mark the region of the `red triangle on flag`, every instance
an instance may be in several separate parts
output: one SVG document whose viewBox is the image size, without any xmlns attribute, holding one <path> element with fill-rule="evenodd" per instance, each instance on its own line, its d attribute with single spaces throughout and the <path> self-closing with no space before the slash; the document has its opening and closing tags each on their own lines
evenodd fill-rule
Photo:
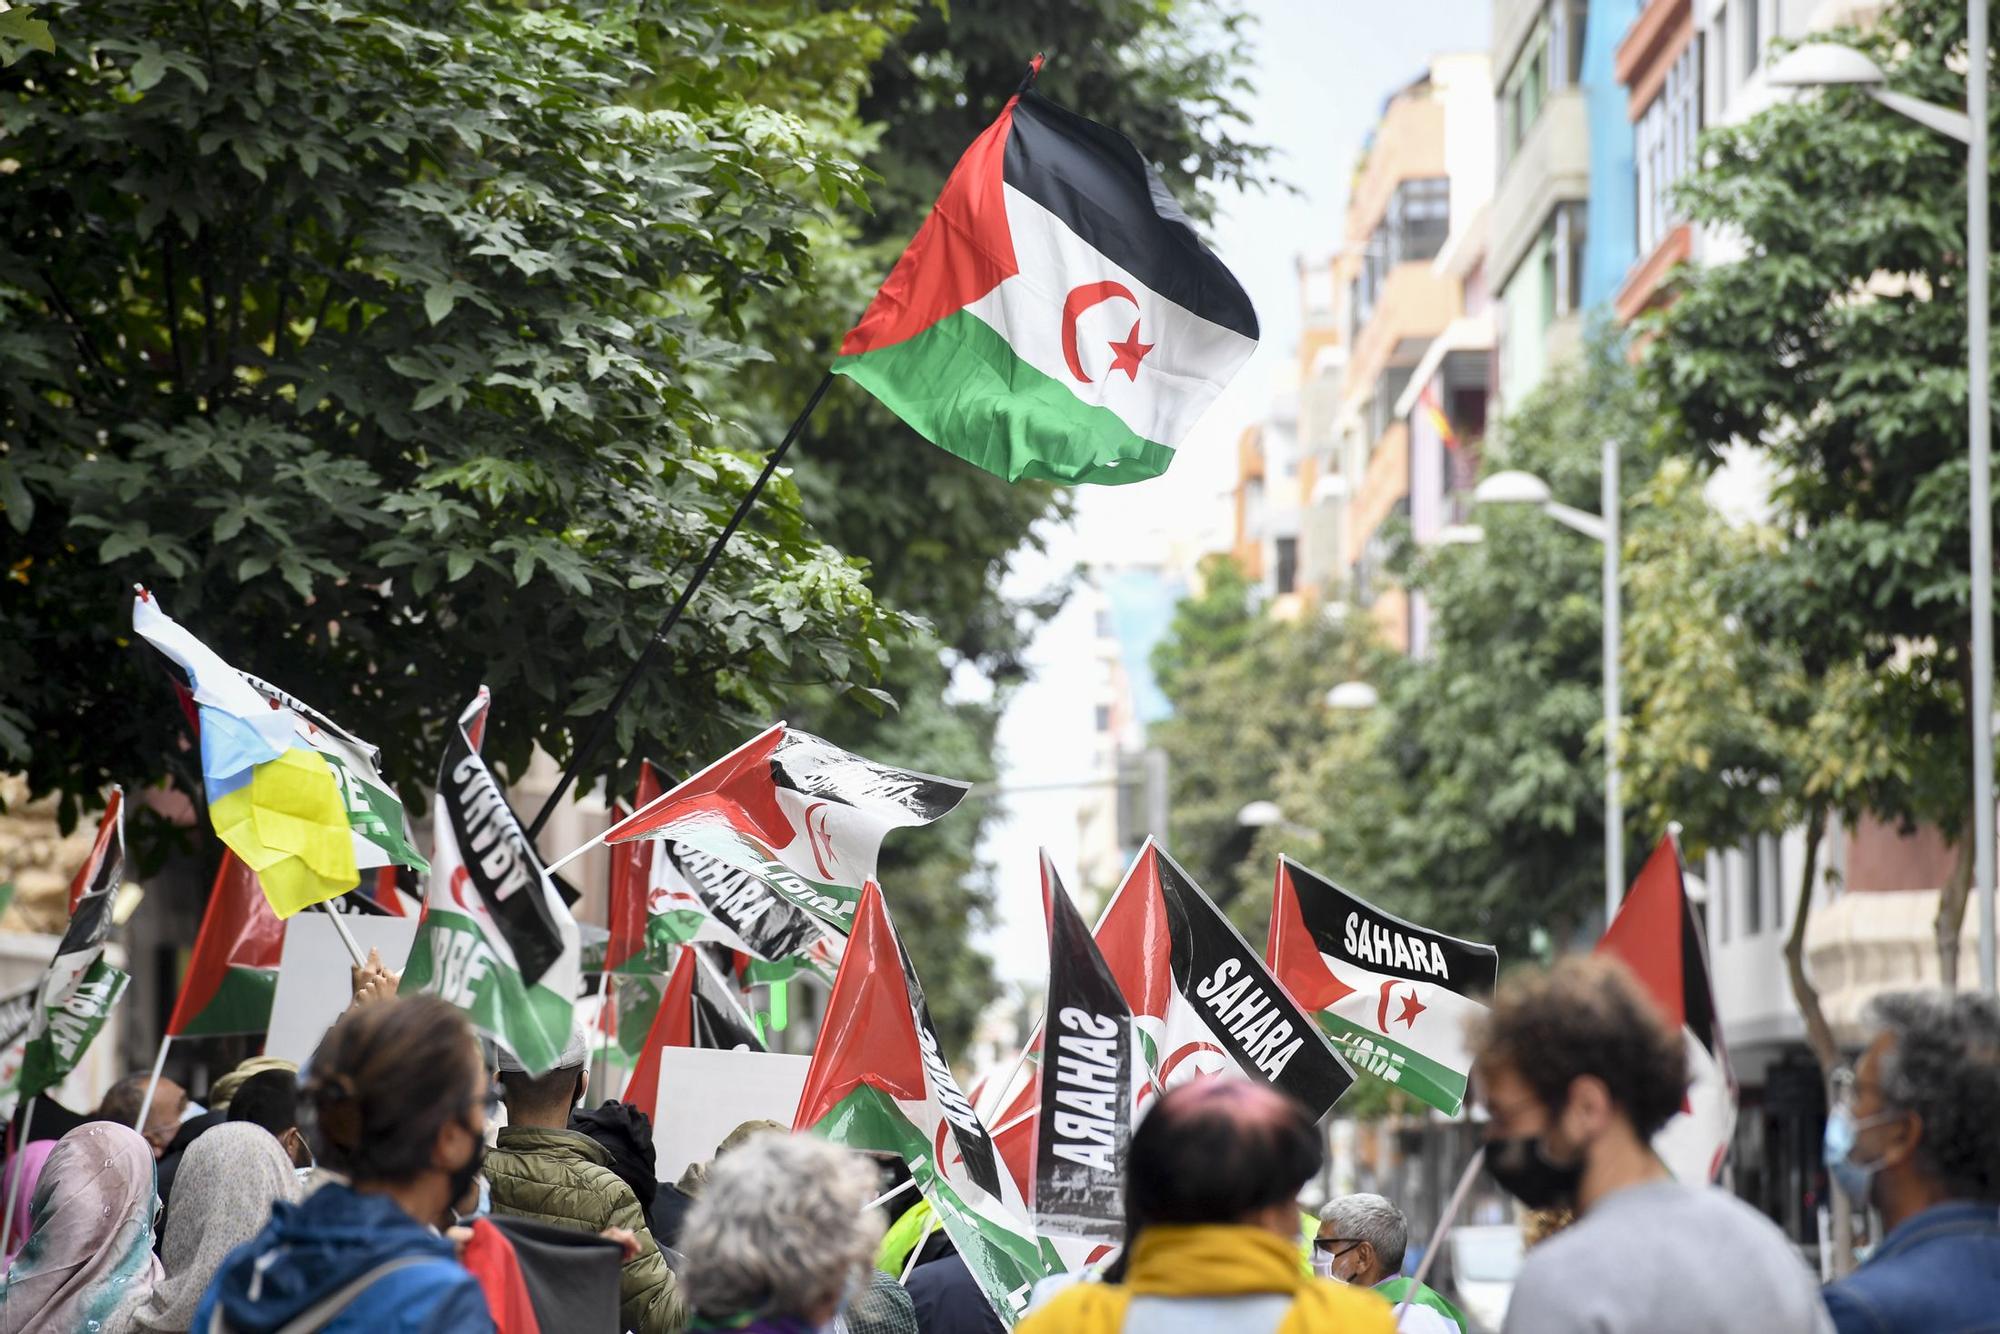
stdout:
<svg viewBox="0 0 2000 1334">
<path fill-rule="evenodd" d="M 780 722 L 614 825 L 606 832 L 605 840 L 612 845 L 643 837 L 669 823 L 707 814 L 752 833 L 774 848 L 788 847 L 797 834 L 778 799 L 771 761 L 787 730 Z"/>
<path fill-rule="evenodd" d="M 1277 870 L 1265 963 L 1297 1004 L 1309 1014 L 1328 1009 L 1355 991 L 1332 972 L 1305 923 L 1297 889 L 1289 872 L 1289 865 L 1282 857 Z"/>
<path fill-rule="evenodd" d="M 917 1102 L 927 1097 L 928 1083 L 900 947 L 878 885 L 871 880 L 864 886 L 795 1115 L 794 1130 L 812 1127 L 859 1086 L 870 1085 L 900 1101 Z"/>
<path fill-rule="evenodd" d="M 1683 927 L 1686 918 L 1682 873 L 1678 849 L 1671 834 L 1663 838 L 1649 857 L 1595 950 L 1618 957 L 1633 971 L 1674 1029 L 1687 1025 L 1688 1015 Z"/>
<path fill-rule="evenodd" d="M 112 839 L 121 835 L 123 794 L 121 787 L 112 787 L 88 855 L 73 878 L 68 895 L 68 913 L 73 918 L 79 903 L 101 872 L 104 861 L 110 855 Z"/>
<path fill-rule="evenodd" d="M 197 937 L 182 988 L 165 1030 L 167 1036 L 181 1036 L 215 1000 L 232 968 L 276 971 L 280 964 L 286 927 L 271 908 L 255 873 L 231 851 L 225 851 Z"/>
<path fill-rule="evenodd" d="M 615 970 L 644 948 L 649 907 L 648 891 L 655 846 L 654 840 L 636 840 L 609 847 L 608 923 L 610 934 L 606 949 L 606 970 Z M 660 774 L 650 761 L 642 761 L 636 792 L 630 808 L 619 802 L 613 805 L 614 824 L 628 816 L 634 810 L 643 809 L 662 794 Z"/>
<path fill-rule="evenodd" d="M 646 1112 L 649 1118 L 655 1117 L 660 1074 L 660 1050 L 664 1047 L 693 1047 L 693 993 L 695 982 L 695 950 L 691 947 L 683 947 L 638 1055 L 625 1090 L 623 1101 Z"/>
</svg>

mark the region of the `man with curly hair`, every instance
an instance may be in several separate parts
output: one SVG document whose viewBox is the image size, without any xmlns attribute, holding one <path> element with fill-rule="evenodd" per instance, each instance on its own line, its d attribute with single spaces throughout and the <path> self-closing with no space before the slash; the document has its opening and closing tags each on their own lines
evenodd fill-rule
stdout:
<svg viewBox="0 0 2000 1334">
<path fill-rule="evenodd" d="M 1747 1204 L 1707 1184 L 1675 1182 L 1651 1147 L 1652 1136 L 1681 1108 L 1688 1080 L 1684 1044 L 1624 965 L 1605 956 L 1567 957 L 1546 970 L 1523 970 L 1507 978 L 1473 1036 L 1475 1079 L 1488 1116 L 1485 1166 L 1497 1182 L 1530 1209 L 1573 1207 L 1577 1221 L 1530 1251 L 1512 1295 L 1503 1334 L 1699 1334 L 1757 1330 L 1757 1334 L 1828 1334 L 1833 1329 L 1811 1276 L 1778 1227 Z"/>
<path fill-rule="evenodd" d="M 1826 1134 L 1826 1162 L 1836 1182 L 1859 1208 L 1877 1208 L 1887 1233 L 1882 1243 L 1858 1271 L 1826 1289 L 1826 1300 L 1840 1334 L 1963 1334 L 1992 1328 L 2000 1308 L 2000 1006 L 1990 996 L 1910 992 L 1879 996 L 1866 1012 L 1870 1038 L 1850 1077 L 1839 1080 Z"/>
</svg>

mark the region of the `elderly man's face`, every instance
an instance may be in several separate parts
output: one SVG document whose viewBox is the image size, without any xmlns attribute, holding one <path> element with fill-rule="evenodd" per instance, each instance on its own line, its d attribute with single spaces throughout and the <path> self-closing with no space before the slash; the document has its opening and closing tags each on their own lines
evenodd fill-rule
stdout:
<svg viewBox="0 0 2000 1334">
<path fill-rule="evenodd" d="M 186 1091 L 174 1081 L 162 1077 L 159 1082 L 142 1134 L 151 1146 L 156 1160 L 163 1156 L 175 1137 L 187 1105 Z"/>
</svg>

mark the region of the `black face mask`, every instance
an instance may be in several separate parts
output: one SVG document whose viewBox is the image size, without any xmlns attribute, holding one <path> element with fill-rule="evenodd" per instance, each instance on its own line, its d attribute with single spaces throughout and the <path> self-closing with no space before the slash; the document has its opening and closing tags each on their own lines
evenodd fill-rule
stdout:
<svg viewBox="0 0 2000 1334">
<path fill-rule="evenodd" d="M 473 1150 L 466 1163 L 451 1171 L 448 1178 L 449 1199 L 448 1208 L 455 1208 L 473 1185 L 482 1167 L 487 1147 L 483 1135 L 474 1134 L 473 1139 Z"/>
<path fill-rule="evenodd" d="M 1491 1141 L 1486 1147 L 1485 1167 L 1498 1185 L 1530 1209 L 1544 1209 L 1573 1204 L 1584 1170 L 1581 1155 L 1574 1164 L 1564 1165 L 1551 1162 L 1538 1135 Z"/>
</svg>

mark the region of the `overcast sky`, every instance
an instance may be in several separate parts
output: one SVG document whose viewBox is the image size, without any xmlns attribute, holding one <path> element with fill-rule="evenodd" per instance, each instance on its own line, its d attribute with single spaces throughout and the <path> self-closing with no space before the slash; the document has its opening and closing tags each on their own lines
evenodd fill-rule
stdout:
<svg viewBox="0 0 2000 1334">
<path fill-rule="evenodd" d="M 1242 280 L 1258 310 L 1263 336 L 1257 353 L 1200 423 L 1165 477 L 1128 486 L 1080 488 L 1075 524 L 1053 535 L 1049 558 L 1023 562 L 1015 577 L 1022 588 L 1035 587 L 1069 564 L 1161 548 L 1166 534 L 1180 542 L 1227 537 L 1225 494 L 1234 479 L 1234 443 L 1244 427 L 1263 417 L 1279 374 L 1294 356 L 1300 323 L 1295 264 L 1298 256 L 1328 254 L 1338 243 L 1349 174 L 1362 141 L 1387 95 L 1420 74 L 1433 54 L 1486 49 L 1490 0 L 1417 0 L 1383 9 L 1349 0 L 1247 0 L 1258 21 L 1252 96 L 1245 105 L 1253 137 L 1277 149 L 1272 168 L 1300 192 L 1251 193 L 1228 198 L 1215 230 L 1215 248 Z M 1093 616 L 1080 601 L 1045 626 L 1031 653 L 1036 678 L 1016 692 L 1000 730 L 1002 784 L 1017 787 L 1066 781 L 1087 770 L 1092 728 L 1087 684 L 1096 679 L 1091 657 Z M 1009 799 L 1007 817 L 990 828 L 983 854 L 998 868 L 1001 922 L 987 943 L 1005 981 L 1038 989 L 1047 968 L 1035 850 L 1046 844 L 1064 875 L 1074 871 L 1076 795 L 1057 791 Z"/>
</svg>

